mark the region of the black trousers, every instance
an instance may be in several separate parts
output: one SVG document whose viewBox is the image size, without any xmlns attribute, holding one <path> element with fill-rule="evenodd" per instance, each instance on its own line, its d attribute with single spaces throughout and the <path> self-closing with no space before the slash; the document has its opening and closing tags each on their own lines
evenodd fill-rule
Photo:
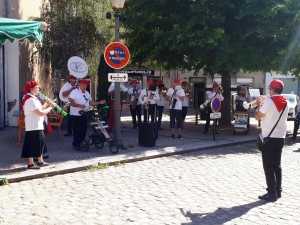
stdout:
<svg viewBox="0 0 300 225">
<path fill-rule="evenodd" d="M 136 127 L 138 126 L 139 127 L 141 123 L 141 105 L 136 105 L 136 108 L 134 109 L 132 109 L 132 105 L 130 105 L 130 111 L 131 113 L 133 126 Z M 138 118 L 138 123 L 136 119 L 136 118 Z"/>
<path fill-rule="evenodd" d="M 73 123 L 72 116 L 70 114 L 70 106 L 68 106 L 67 109 L 67 114 L 68 112 L 67 119 L 67 132 L 72 134 L 73 127 Z"/>
<path fill-rule="evenodd" d="M 282 149 L 284 145 L 284 138 L 268 138 L 268 141 L 263 145 L 262 150 L 262 157 L 263 167 L 265 175 L 267 187 L 267 191 L 270 195 L 274 195 L 278 192 L 282 192 L 282 178 L 281 159 Z"/>
<path fill-rule="evenodd" d="M 84 116 L 71 116 L 73 121 L 73 142 L 72 144 L 75 148 L 75 146 L 79 146 L 81 141 L 85 139 L 86 134 L 87 130 L 87 118 Z"/>
<path fill-rule="evenodd" d="M 208 130 L 210 123 L 211 119 L 210 118 L 210 113 L 212 113 L 212 111 L 210 107 L 208 107 L 208 112 L 206 116 L 206 122 L 204 131 L 208 131 Z"/>
<path fill-rule="evenodd" d="M 150 115 L 151 118 L 151 123 L 154 123 L 155 119 L 154 121 L 155 118 L 153 117 L 155 116 L 154 113 L 155 115 L 156 104 L 150 104 L 146 107 L 148 107 L 148 112 L 147 114 L 147 110 L 144 106 L 144 121 L 145 123 L 148 122 L 149 118 Z"/>
<path fill-rule="evenodd" d="M 296 139 L 299 127 L 299 120 L 295 119 L 294 124 L 293 139 Z"/>
<path fill-rule="evenodd" d="M 161 127 L 162 116 L 163 115 L 164 107 L 164 106 L 156 106 L 156 115 L 158 119 L 157 122 L 157 126 L 158 128 Z"/>
</svg>

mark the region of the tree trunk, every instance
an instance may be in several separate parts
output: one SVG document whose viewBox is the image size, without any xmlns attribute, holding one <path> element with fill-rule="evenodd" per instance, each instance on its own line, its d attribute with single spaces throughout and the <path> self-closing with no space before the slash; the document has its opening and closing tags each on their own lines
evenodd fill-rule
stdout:
<svg viewBox="0 0 300 225">
<path fill-rule="evenodd" d="M 222 80 L 221 85 L 222 85 L 224 90 L 223 95 L 224 99 L 221 104 L 221 117 L 219 120 L 219 125 L 222 126 L 231 126 L 231 75 L 229 71 L 223 71 L 222 74 Z"/>
</svg>

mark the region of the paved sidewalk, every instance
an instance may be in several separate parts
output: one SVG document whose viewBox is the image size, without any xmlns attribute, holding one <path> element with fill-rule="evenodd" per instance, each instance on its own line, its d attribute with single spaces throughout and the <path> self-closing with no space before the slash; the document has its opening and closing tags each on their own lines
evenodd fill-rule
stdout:
<svg viewBox="0 0 300 225">
<path fill-rule="evenodd" d="M 38 170 L 27 170 L 27 159 L 20 158 L 22 146 L 18 146 L 17 140 L 18 138 L 18 128 L 13 128 L 9 127 L 0 131 L 0 179 L 8 179 L 9 183 L 25 180 L 84 170 L 88 166 L 108 163 L 113 164 L 124 161 L 129 162 L 170 155 L 200 150 L 209 149 L 220 146 L 233 146 L 237 148 L 239 144 L 254 141 L 261 129 L 257 128 L 257 121 L 251 117 L 250 121 L 251 127 L 248 135 L 241 134 L 233 135 L 232 128 L 219 128 L 220 134 L 216 136 L 215 142 L 212 137 L 211 126 L 208 134 L 202 134 L 205 121 L 199 120 L 199 126 L 195 127 L 195 120 L 194 111 L 189 111 L 186 121 L 185 127 L 186 131 L 183 131 L 182 135 L 184 139 L 169 139 L 171 132 L 169 128 L 168 116 L 163 117 L 162 127 L 166 129 L 159 132 L 159 136 L 155 147 L 142 147 L 138 145 L 138 130 L 131 129 L 132 125 L 128 110 L 124 110 L 122 118 L 122 137 L 124 146 L 128 149 L 120 150 L 118 154 L 111 154 L 106 143 L 103 149 L 98 149 L 91 145 L 88 152 L 75 151 L 72 146 L 72 137 L 63 137 L 62 141 L 59 140 L 58 131 L 54 127 L 53 133 L 47 136 L 48 154 L 50 157 L 46 161 L 52 165 Z M 292 133 L 293 125 L 293 121 L 288 121 L 288 131 Z M 89 129 L 87 135 L 91 134 L 93 130 Z M 63 130 L 63 134 L 67 131 Z"/>
</svg>

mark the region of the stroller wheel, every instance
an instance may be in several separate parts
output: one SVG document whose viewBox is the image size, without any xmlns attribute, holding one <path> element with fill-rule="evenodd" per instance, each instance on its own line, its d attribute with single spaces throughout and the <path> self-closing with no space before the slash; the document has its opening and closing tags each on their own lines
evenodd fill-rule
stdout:
<svg viewBox="0 0 300 225">
<path fill-rule="evenodd" d="M 118 153 L 119 149 L 119 147 L 118 143 L 114 140 L 113 140 L 109 142 L 109 150 L 112 151 L 110 152 L 114 154 Z"/>
<path fill-rule="evenodd" d="M 89 150 L 89 142 L 86 140 L 82 140 L 80 144 L 80 149 L 85 152 Z"/>
</svg>

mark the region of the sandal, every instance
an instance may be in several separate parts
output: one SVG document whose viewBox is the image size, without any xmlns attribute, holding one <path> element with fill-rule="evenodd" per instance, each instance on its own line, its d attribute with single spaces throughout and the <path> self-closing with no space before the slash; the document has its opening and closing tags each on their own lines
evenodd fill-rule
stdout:
<svg viewBox="0 0 300 225">
<path fill-rule="evenodd" d="M 42 167 L 49 166 L 49 164 L 45 162 L 41 162 L 40 164 L 38 161 L 37 166 Z"/>
<path fill-rule="evenodd" d="M 30 169 L 40 169 L 40 167 L 34 164 L 31 164 L 30 166 L 29 164 L 27 168 Z"/>
</svg>

